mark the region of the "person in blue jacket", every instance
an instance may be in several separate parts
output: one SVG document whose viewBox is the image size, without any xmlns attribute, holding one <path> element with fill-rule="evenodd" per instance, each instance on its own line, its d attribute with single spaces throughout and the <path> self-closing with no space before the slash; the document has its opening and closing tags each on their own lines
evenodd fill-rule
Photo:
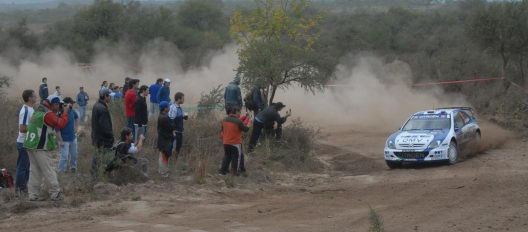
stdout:
<svg viewBox="0 0 528 232">
<path fill-rule="evenodd" d="M 154 114 L 159 114 L 159 102 L 157 96 L 158 92 L 162 86 L 163 81 L 164 80 L 160 78 L 158 79 L 157 79 L 156 83 L 152 84 L 149 88 L 150 97 L 150 101 L 149 116 L 156 115 Z"/>
<path fill-rule="evenodd" d="M 240 77 L 237 75 L 232 82 L 230 82 L 228 86 L 225 88 L 225 92 L 224 96 L 226 113 L 228 113 L 230 108 L 236 107 L 240 109 L 241 109 L 243 104 L 242 100 L 240 86 L 239 88 L 240 82 Z"/>
<path fill-rule="evenodd" d="M 164 101 L 171 102 L 170 95 L 170 86 L 171 80 L 167 78 L 165 79 L 164 80 L 163 85 L 159 90 L 157 94 L 157 98 L 158 102 Z"/>
</svg>

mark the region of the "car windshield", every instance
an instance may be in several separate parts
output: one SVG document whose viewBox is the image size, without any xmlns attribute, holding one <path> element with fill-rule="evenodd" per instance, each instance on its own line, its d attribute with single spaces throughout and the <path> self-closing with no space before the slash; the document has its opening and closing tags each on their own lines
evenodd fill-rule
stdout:
<svg viewBox="0 0 528 232">
<path fill-rule="evenodd" d="M 449 129 L 451 125 L 451 120 L 449 116 L 450 115 L 440 114 L 442 115 L 436 114 L 438 115 L 416 115 L 411 118 L 405 125 L 402 130 L 434 130 Z"/>
</svg>

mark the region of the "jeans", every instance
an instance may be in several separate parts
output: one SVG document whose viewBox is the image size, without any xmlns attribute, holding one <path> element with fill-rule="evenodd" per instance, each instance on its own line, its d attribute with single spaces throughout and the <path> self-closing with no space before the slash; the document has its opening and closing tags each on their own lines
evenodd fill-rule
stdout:
<svg viewBox="0 0 528 232">
<path fill-rule="evenodd" d="M 23 143 L 17 143 L 17 148 L 19 155 L 17 160 L 16 173 L 16 189 L 19 190 L 26 190 L 30 172 L 30 162 L 27 150 L 23 147 Z"/>
<path fill-rule="evenodd" d="M 77 169 L 77 153 L 78 155 L 77 146 L 77 141 L 76 137 L 73 141 L 69 142 L 64 141 L 64 145 L 60 148 L 60 157 L 57 172 L 62 173 L 66 171 L 67 171 L 67 167 L 69 163 L 70 169 Z"/>
<path fill-rule="evenodd" d="M 133 117 L 126 117 L 127 121 L 127 127 L 131 129 L 132 129 L 132 132 L 134 135 L 135 138 L 134 124 L 135 118 Z"/>
<path fill-rule="evenodd" d="M 159 113 L 159 104 L 157 103 L 151 103 L 153 102 L 150 103 L 149 116 L 160 114 Z"/>
<path fill-rule="evenodd" d="M 80 120 L 81 122 L 85 122 L 86 112 L 87 107 L 86 105 L 84 106 L 80 106 L 79 110 L 80 116 Z"/>
<path fill-rule="evenodd" d="M 137 143 L 138 143 L 139 140 L 138 139 L 139 136 L 142 135 L 146 137 L 147 127 L 147 125 L 142 125 L 134 124 L 134 142 Z"/>
<path fill-rule="evenodd" d="M 183 133 L 180 132 L 176 132 L 175 138 L 173 144 L 173 152 L 176 152 L 176 155 L 179 154 L 183 144 Z M 177 156 L 176 157 L 177 160 Z"/>
<path fill-rule="evenodd" d="M 259 139 L 263 128 L 264 128 L 264 124 L 256 120 L 254 120 L 252 133 L 250 139 L 248 150 L 250 152 L 252 152 L 257 144 L 257 143 Z"/>
</svg>

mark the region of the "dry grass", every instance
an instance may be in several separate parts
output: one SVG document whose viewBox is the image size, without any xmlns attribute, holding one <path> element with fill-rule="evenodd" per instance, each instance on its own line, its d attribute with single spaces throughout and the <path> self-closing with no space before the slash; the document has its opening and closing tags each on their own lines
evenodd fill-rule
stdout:
<svg viewBox="0 0 528 232">
<path fill-rule="evenodd" d="M 369 232 L 382 232 L 384 231 L 382 218 L 381 217 L 373 208 L 369 206 L 370 209 L 369 214 L 369 221 L 370 223 Z"/>
</svg>

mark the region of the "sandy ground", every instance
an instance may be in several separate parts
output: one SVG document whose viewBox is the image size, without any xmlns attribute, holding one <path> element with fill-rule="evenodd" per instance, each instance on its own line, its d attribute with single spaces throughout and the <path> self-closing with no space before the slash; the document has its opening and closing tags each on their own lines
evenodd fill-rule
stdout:
<svg viewBox="0 0 528 232">
<path fill-rule="evenodd" d="M 427 165 L 411 166 L 396 170 L 390 170 L 385 166 L 382 156 L 382 149 L 388 133 L 348 128 L 340 128 L 322 135 L 317 155 L 328 167 L 323 174 L 306 174 L 276 173 L 274 184 L 237 184 L 235 188 L 226 188 L 219 177 L 211 177 L 207 182 L 219 182 L 206 186 L 181 184 L 172 182 L 129 185 L 116 190 L 115 195 L 123 194 L 123 201 L 114 197 L 107 200 L 87 202 L 80 207 L 42 207 L 23 214 L 14 215 L 0 221 L 0 231 L 187 231 L 191 232 L 218 231 L 368 231 L 368 221 L 369 205 L 382 216 L 386 231 L 528 231 L 528 141 L 520 139 L 505 139 L 506 135 L 492 129 L 483 131 L 483 142 L 488 145 L 480 154 L 474 155 L 455 165 Z M 489 143 L 498 139 L 501 143 Z M 131 199 L 135 194 L 141 198 Z"/>
</svg>

